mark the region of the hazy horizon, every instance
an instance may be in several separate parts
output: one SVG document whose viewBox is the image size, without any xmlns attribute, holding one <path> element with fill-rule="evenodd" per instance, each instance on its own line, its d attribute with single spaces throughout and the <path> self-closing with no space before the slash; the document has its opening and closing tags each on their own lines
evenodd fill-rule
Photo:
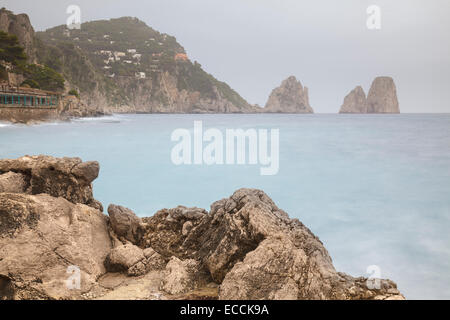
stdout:
<svg viewBox="0 0 450 320">
<path fill-rule="evenodd" d="M 165 0 L 137 1 L 67 1 L 43 0 L 38 3 L 21 0 L 6 0 L 0 5 L 17 14 L 27 13 L 35 30 L 41 31 L 67 22 L 66 8 L 73 3 L 81 7 L 82 22 L 126 16 L 137 17 L 151 27 L 163 33 L 173 35 L 186 50 L 190 58 L 199 62 L 206 71 L 228 84 L 250 103 L 264 106 L 271 91 L 290 75 L 294 75 L 305 86 L 309 88 L 310 103 L 316 113 L 337 113 L 345 97 L 356 85 L 361 85 L 367 93 L 375 76 L 392 76 L 396 82 L 401 113 L 450 113 L 450 43 L 448 35 L 450 28 L 450 2 L 443 0 L 429 2 L 416 0 L 380 1 L 354 0 L 337 1 L 251 0 L 244 1 L 192 0 L 188 1 Z M 370 30 L 366 27 L 367 7 L 374 4 L 381 8 L 381 30 Z"/>
</svg>

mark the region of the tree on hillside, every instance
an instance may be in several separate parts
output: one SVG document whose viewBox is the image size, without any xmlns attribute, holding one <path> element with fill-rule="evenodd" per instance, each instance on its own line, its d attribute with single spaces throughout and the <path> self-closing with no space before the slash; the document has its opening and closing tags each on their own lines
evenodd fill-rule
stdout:
<svg viewBox="0 0 450 320">
<path fill-rule="evenodd" d="M 14 65 L 18 65 L 22 63 L 26 62 L 27 57 L 25 53 L 24 48 L 20 46 L 18 40 L 17 36 L 13 35 L 0 31 L 0 60 L 11 63 Z"/>
</svg>

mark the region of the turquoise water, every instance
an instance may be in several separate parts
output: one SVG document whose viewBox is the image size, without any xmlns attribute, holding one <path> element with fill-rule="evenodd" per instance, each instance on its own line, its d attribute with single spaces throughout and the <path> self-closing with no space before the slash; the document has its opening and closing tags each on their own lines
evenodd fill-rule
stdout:
<svg viewBox="0 0 450 320">
<path fill-rule="evenodd" d="M 70 123 L 45 124 L 27 127 L 0 124 L 0 158 L 14 158 L 28 154 L 48 154 L 56 156 L 78 156 L 85 160 L 98 160 L 101 164 L 101 173 L 94 186 L 95 197 L 106 207 L 111 203 L 128 206 L 141 216 L 148 216 L 163 208 L 174 207 L 180 204 L 208 208 L 213 201 L 230 196 L 238 187 L 262 188 L 281 208 L 307 225 L 323 242 L 332 257 L 337 269 L 356 276 L 365 275 L 368 265 L 379 265 L 382 278 L 391 278 L 397 282 L 400 290 L 410 299 L 450 298 L 450 115 L 118 115 L 104 118 L 76 120 Z M 204 128 L 280 129 L 280 170 L 276 176 L 261 176 L 257 165 L 174 166 L 169 155 L 175 143 L 170 140 L 172 130 L 179 128 L 193 129 L 194 120 L 202 120 Z"/>
</svg>

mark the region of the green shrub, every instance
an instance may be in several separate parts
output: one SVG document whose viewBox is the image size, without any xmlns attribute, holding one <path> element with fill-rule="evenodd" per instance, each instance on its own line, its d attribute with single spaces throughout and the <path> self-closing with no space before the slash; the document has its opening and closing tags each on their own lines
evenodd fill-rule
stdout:
<svg viewBox="0 0 450 320">
<path fill-rule="evenodd" d="M 0 31 L 0 60 L 12 63 L 14 65 L 18 65 L 26 61 L 27 57 L 24 51 L 24 48 L 20 46 L 18 40 L 17 36 L 13 35 Z"/>
<path fill-rule="evenodd" d="M 80 98 L 78 91 L 74 89 L 73 89 L 69 91 L 68 94 L 68 95 L 77 96 L 75 97 Z"/>
<path fill-rule="evenodd" d="M 33 88 L 40 89 L 40 88 L 39 84 L 35 81 L 31 79 L 27 79 L 23 82 L 22 82 L 21 86 L 24 87 L 27 85 L 31 88 Z"/>
<path fill-rule="evenodd" d="M 26 78 L 32 83 L 37 83 L 38 87 L 43 90 L 54 91 L 58 91 L 64 89 L 64 84 L 65 80 L 61 75 L 52 69 L 46 66 L 41 66 L 33 64 L 30 64 L 23 67 L 23 73 Z"/>
</svg>

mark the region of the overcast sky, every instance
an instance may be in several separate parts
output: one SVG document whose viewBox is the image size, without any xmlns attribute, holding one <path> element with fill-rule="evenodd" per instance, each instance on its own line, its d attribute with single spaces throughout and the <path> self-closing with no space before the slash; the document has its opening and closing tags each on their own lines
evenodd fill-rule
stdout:
<svg viewBox="0 0 450 320">
<path fill-rule="evenodd" d="M 158 31 L 174 35 L 185 48 L 190 58 L 202 64 L 205 70 L 220 80 L 225 81 L 251 103 L 264 105 L 272 89 L 280 84 L 283 79 L 293 74 L 309 89 L 311 105 L 317 113 L 334 113 L 338 111 L 345 95 L 357 85 L 362 85 L 366 94 L 374 77 L 381 75 L 392 76 L 395 80 L 402 112 L 450 112 L 450 0 L 227 0 L 38 0 L 1 0 L 0 5 L 17 13 L 27 13 L 36 31 L 67 23 L 66 7 L 71 4 L 80 5 L 83 22 L 125 16 L 136 16 Z M 368 6 L 374 4 L 381 8 L 381 30 L 369 30 L 366 25 Z"/>
</svg>

